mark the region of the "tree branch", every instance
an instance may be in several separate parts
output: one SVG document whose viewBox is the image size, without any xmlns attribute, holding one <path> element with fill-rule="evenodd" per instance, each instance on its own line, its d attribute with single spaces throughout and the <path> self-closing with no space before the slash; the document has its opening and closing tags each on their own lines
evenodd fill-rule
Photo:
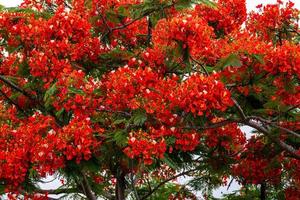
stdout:
<svg viewBox="0 0 300 200">
<path fill-rule="evenodd" d="M 64 1 L 64 6 L 69 9 L 72 10 L 74 8 L 66 1 Z"/>
<path fill-rule="evenodd" d="M 47 194 L 57 195 L 60 194 L 66 194 L 81 193 L 78 188 L 60 188 L 62 189 L 58 188 L 60 189 L 56 189 L 44 190 L 42 189 L 35 191 L 36 193 Z"/>
<path fill-rule="evenodd" d="M 299 159 L 300 159 L 300 154 L 298 154 L 296 149 L 282 141 L 278 138 L 273 137 L 273 136 L 269 131 L 269 130 L 257 123 L 251 120 L 256 120 L 260 121 L 260 122 L 268 124 L 268 121 L 263 119 L 259 117 L 247 117 L 244 112 L 243 110 L 236 100 L 232 97 L 233 103 L 234 101 L 235 106 L 238 110 L 239 113 L 243 120 L 242 123 L 256 129 L 272 140 L 273 142 L 279 146 L 284 150 L 291 154 L 294 158 Z M 289 132 L 291 132 L 290 129 Z M 282 126 L 281 128 L 283 128 Z M 287 131 L 286 129 L 285 131 Z M 297 133 L 296 135 L 298 135 Z"/>
<path fill-rule="evenodd" d="M 264 182 L 260 184 L 261 188 L 260 186 L 260 200 L 266 200 L 266 193 L 267 187 L 266 182 Z"/>
<path fill-rule="evenodd" d="M 97 200 L 97 198 L 93 192 L 91 186 L 90 186 L 86 176 L 82 171 L 83 182 L 82 180 L 82 188 L 85 192 L 86 197 L 90 200 Z"/>
<path fill-rule="evenodd" d="M 202 66 L 204 65 L 202 64 L 191 56 L 190 55 L 191 60 L 197 64 L 202 68 L 206 75 L 207 76 L 209 76 L 209 73 L 205 67 L 206 66 Z"/>
<path fill-rule="evenodd" d="M 269 131 L 265 128 L 259 124 L 250 119 L 244 121 L 244 124 L 256 129 L 272 140 L 273 142 L 279 146 L 284 150 L 285 150 L 289 153 L 295 158 L 299 160 L 300 160 L 300 154 L 298 154 L 296 149 L 295 149 L 291 146 L 282 141 L 278 138 L 273 137 Z"/>
<path fill-rule="evenodd" d="M 149 45 L 151 44 L 152 36 L 152 31 L 153 25 L 150 17 L 148 15 L 148 28 L 147 39 L 146 44 Z"/>
<path fill-rule="evenodd" d="M 117 111 L 106 109 L 95 109 L 100 112 L 101 112 L 116 113 L 124 115 L 128 117 L 131 117 L 133 115 L 131 113 L 124 111 Z"/>
<path fill-rule="evenodd" d="M 141 200 L 144 200 L 148 198 L 149 197 L 162 186 L 170 181 L 172 181 L 172 180 L 184 175 L 186 175 L 190 173 L 198 170 L 198 168 L 194 168 L 196 169 L 192 169 L 178 174 L 174 176 L 163 181 L 156 186 L 147 194 L 142 197 Z"/>
<path fill-rule="evenodd" d="M 51 112 L 47 112 L 43 104 L 41 104 L 41 102 L 36 98 L 38 97 L 33 96 L 25 91 L 25 90 L 21 88 L 12 82 L 10 81 L 2 75 L 0 75 L 0 81 L 4 82 L 6 84 L 11 88 L 19 92 L 27 97 L 32 101 L 38 103 L 36 104 L 40 106 L 40 109 L 44 110 L 46 112 L 51 115 L 51 116 L 55 118 L 55 121 L 58 126 L 60 126 L 62 125 L 62 121 L 61 123 L 60 121 L 54 113 L 50 111 Z"/>
<path fill-rule="evenodd" d="M 107 36 L 107 35 L 116 30 L 120 30 L 125 28 L 145 17 L 148 16 L 153 13 L 162 9 L 163 9 L 163 10 L 171 7 L 175 5 L 175 3 L 172 3 L 172 4 L 162 7 L 164 8 L 154 9 L 146 12 L 140 16 L 122 25 L 110 28 L 109 31 L 102 35 L 101 40 Z"/>
<path fill-rule="evenodd" d="M 237 101 L 237 100 L 234 99 L 236 98 L 231 97 L 232 101 L 233 101 L 235 106 L 237 109 L 239 113 L 239 114 L 244 121 L 246 118 L 246 116 L 243 110 Z"/>
<path fill-rule="evenodd" d="M 285 132 L 289 133 L 294 136 L 300 139 L 300 135 L 297 133 L 291 130 L 284 127 L 278 125 L 274 122 L 267 120 L 257 116 L 251 116 L 249 117 L 248 118 L 248 119 L 252 119 L 257 120 L 261 122 L 275 127 Z"/>
<path fill-rule="evenodd" d="M 133 171 L 133 160 L 130 160 L 130 169 L 131 167 L 130 178 L 131 185 L 135 198 L 137 199 L 135 200 L 140 200 L 138 193 L 135 186 L 134 176 Z"/>
<path fill-rule="evenodd" d="M 11 87 L 12 88 L 26 96 L 32 100 L 34 100 L 34 98 L 28 93 L 18 86 L 13 83 L 7 79 L 2 75 L 0 75 L 0 80 Z"/>
<path fill-rule="evenodd" d="M 1 95 L 7 100 L 9 104 L 16 106 L 16 108 L 27 116 L 28 116 L 24 109 L 23 109 L 15 102 L 11 99 L 1 90 L 0 91 L 0 95 Z"/>
<path fill-rule="evenodd" d="M 244 122 L 241 120 L 227 119 L 229 120 L 226 120 L 212 124 L 209 124 L 211 125 L 200 127 L 202 126 L 187 126 L 183 128 L 186 129 L 191 129 L 202 130 L 206 130 L 211 129 L 218 128 L 228 125 L 228 124 L 237 123 Z"/>
</svg>

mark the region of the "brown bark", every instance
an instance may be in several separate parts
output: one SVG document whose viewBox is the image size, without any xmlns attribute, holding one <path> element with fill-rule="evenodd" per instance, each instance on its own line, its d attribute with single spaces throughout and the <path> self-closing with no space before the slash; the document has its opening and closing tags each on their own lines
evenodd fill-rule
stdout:
<svg viewBox="0 0 300 200">
<path fill-rule="evenodd" d="M 122 174 L 121 175 L 117 177 L 117 179 L 115 191 L 116 200 L 125 200 L 125 191 L 126 187 L 125 176 L 126 175 Z"/>
<path fill-rule="evenodd" d="M 261 182 L 260 195 L 260 199 L 262 200 L 266 200 L 266 184 L 264 181 L 262 184 Z"/>
</svg>

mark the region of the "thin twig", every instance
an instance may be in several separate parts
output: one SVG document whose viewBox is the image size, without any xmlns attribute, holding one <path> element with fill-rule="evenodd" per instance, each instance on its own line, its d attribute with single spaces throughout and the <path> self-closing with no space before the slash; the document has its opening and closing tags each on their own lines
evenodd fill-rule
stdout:
<svg viewBox="0 0 300 200">
<path fill-rule="evenodd" d="M 246 116 L 243 110 L 235 98 L 231 97 L 231 98 L 234 103 L 234 104 L 238 111 L 243 120 L 247 119 L 246 118 Z"/>
<path fill-rule="evenodd" d="M 148 16 L 148 27 L 147 40 L 146 44 L 149 45 L 151 44 L 152 36 L 152 30 L 153 26 L 150 16 Z"/>
<path fill-rule="evenodd" d="M 11 99 L 1 90 L 0 89 L 0 94 L 7 100 L 9 104 L 16 106 L 16 108 L 26 115 L 27 116 L 28 116 L 24 109 L 23 109 L 15 102 Z"/>
<path fill-rule="evenodd" d="M 209 76 L 209 73 L 203 64 L 198 61 L 191 56 L 190 57 L 192 61 L 193 61 L 197 64 L 202 68 L 206 75 L 207 76 Z"/>
<path fill-rule="evenodd" d="M 64 5 L 71 10 L 74 8 L 66 1 L 64 1 Z"/>
<path fill-rule="evenodd" d="M 96 111 L 101 112 L 116 113 L 118 113 L 124 115 L 128 117 L 131 117 L 133 115 L 131 113 L 124 111 L 117 111 L 106 109 L 96 109 Z"/>
<path fill-rule="evenodd" d="M 107 35 L 116 30 L 120 30 L 125 28 L 129 26 L 143 18 L 157 11 L 158 11 L 158 9 L 155 9 L 151 10 L 132 20 L 119 26 L 114 27 L 110 28 L 110 30 L 104 34 L 102 35 L 101 40 L 107 36 Z M 163 9 L 169 8 L 175 5 L 175 3 L 172 3 L 172 4 L 165 6 L 161 9 L 165 10 Z"/>
<path fill-rule="evenodd" d="M 152 188 L 148 178 L 146 178 L 146 180 L 148 187 L 150 193 L 152 190 Z"/>
<path fill-rule="evenodd" d="M 130 166 L 131 170 L 130 175 L 130 179 L 131 185 L 134 195 L 136 199 L 136 200 L 140 200 L 137 190 L 136 190 L 134 178 L 133 175 L 134 177 L 133 170 L 133 160 L 130 160 Z"/>
<path fill-rule="evenodd" d="M 300 135 L 297 133 L 291 130 L 284 127 L 278 125 L 274 122 L 267 120 L 257 116 L 252 116 L 248 117 L 248 119 L 252 119 L 260 121 L 263 123 L 265 123 L 269 125 L 273 126 L 281 130 L 291 134 L 296 137 L 299 138 L 300 138 Z"/>
<path fill-rule="evenodd" d="M 107 35 L 113 32 L 113 31 L 123 29 L 129 26 L 139 20 L 143 18 L 149 14 L 147 13 L 148 14 L 141 15 L 141 16 L 126 23 L 122 25 L 110 28 L 108 32 L 105 33 L 101 38 L 101 40 L 106 37 L 107 37 Z"/>
<path fill-rule="evenodd" d="M 93 192 L 91 186 L 90 186 L 86 176 L 83 171 L 82 174 L 83 179 L 82 184 L 82 189 L 84 190 L 86 194 L 85 194 L 88 199 L 91 200 L 97 200 L 97 198 Z"/>
<path fill-rule="evenodd" d="M 269 131 L 269 130 L 257 123 L 253 121 L 254 117 L 250 118 L 246 116 L 243 110 L 236 100 L 232 97 L 233 103 L 234 101 L 235 106 L 238 110 L 239 113 L 243 120 L 243 122 L 242 123 L 251 127 L 254 128 L 262 133 L 269 138 L 275 143 L 279 146 L 284 150 L 285 150 L 293 156 L 294 158 L 299 159 L 300 159 L 300 155 L 298 154 L 296 149 L 282 141 L 278 138 L 273 137 L 273 136 Z M 255 119 L 260 121 L 262 122 L 266 121 L 265 122 L 268 120 L 263 120 L 263 119 L 259 117 L 255 117 Z"/>
<path fill-rule="evenodd" d="M 291 146 L 282 141 L 278 138 L 273 137 L 271 133 L 265 128 L 256 122 L 250 119 L 251 120 L 245 120 L 244 124 L 249 126 L 259 131 L 269 138 L 276 144 L 282 148 L 282 149 L 287 151 L 289 153 L 295 158 L 299 160 L 300 160 L 300 155 L 298 154 L 296 149 L 295 149 Z"/>
<path fill-rule="evenodd" d="M 47 194 L 51 194 L 56 195 L 61 194 L 65 194 L 80 193 L 79 189 L 77 188 L 63 188 L 59 189 L 52 189 L 46 190 L 40 189 L 35 191 L 36 193 Z"/>
<path fill-rule="evenodd" d="M 112 32 L 111 28 L 108 24 L 107 21 L 103 15 L 102 15 L 98 5 L 97 3 L 96 7 L 97 11 L 98 11 L 100 16 L 102 20 L 106 26 L 110 34 L 111 31 Z"/>
<path fill-rule="evenodd" d="M 300 107 L 300 104 L 298 104 L 294 106 L 286 110 L 287 111 L 280 112 L 281 115 L 286 114 L 291 111 Z M 278 120 L 280 117 L 280 115 L 277 116 L 272 119 L 273 122 Z"/>
<path fill-rule="evenodd" d="M 34 100 L 34 96 L 33 98 L 31 95 L 21 88 L 7 79 L 2 75 L 0 75 L 0 80 L 11 87 L 12 88 L 26 96 L 32 100 Z"/>
<path fill-rule="evenodd" d="M 170 181 L 171 181 L 181 176 L 186 175 L 192 172 L 194 172 L 200 169 L 196 168 L 194 169 L 192 169 L 178 174 L 172 177 L 165 180 L 160 183 L 155 187 L 148 193 L 141 198 L 141 200 L 144 200 L 151 196 L 152 194 L 162 186 Z"/>
<path fill-rule="evenodd" d="M 228 185 L 227 190 L 228 191 L 231 186 L 232 182 L 233 184 L 234 178 L 231 178 L 231 180 Z"/>
<path fill-rule="evenodd" d="M 212 124 L 211 124 L 207 126 L 187 126 L 183 128 L 185 129 L 189 129 L 204 130 L 219 128 L 225 126 L 229 124 L 236 123 L 244 122 L 241 120 L 227 119 L 229 120 L 226 120 Z"/>
</svg>

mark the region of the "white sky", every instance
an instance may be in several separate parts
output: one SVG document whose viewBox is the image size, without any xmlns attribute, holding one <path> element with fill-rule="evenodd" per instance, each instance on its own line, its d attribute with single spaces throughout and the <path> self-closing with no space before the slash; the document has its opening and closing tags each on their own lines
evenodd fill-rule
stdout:
<svg viewBox="0 0 300 200">
<path fill-rule="evenodd" d="M 18 5 L 23 1 L 21 0 L 0 0 L 0 4 L 5 6 L 8 7 L 13 7 Z"/>
<path fill-rule="evenodd" d="M 260 4 L 264 3 L 262 4 L 274 3 L 277 1 L 275 0 L 247 0 L 247 6 L 248 10 L 252 10 L 255 9 L 256 5 Z M 1 4 L 8 7 L 13 7 L 18 5 L 23 1 L 21 0 L 0 0 L 0 4 Z M 296 5 L 299 9 L 300 7 L 300 1 L 298 0 L 292 0 Z"/>
</svg>

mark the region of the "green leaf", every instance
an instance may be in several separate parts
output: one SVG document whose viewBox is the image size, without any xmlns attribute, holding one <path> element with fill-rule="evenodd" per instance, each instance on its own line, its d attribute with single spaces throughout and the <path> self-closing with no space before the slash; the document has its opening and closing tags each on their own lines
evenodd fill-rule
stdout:
<svg viewBox="0 0 300 200">
<path fill-rule="evenodd" d="M 131 52 L 122 50 L 119 48 L 117 48 L 113 50 L 106 53 L 100 55 L 100 58 L 106 61 L 109 61 L 110 65 L 112 63 L 120 63 L 120 64 L 130 59 L 134 54 Z"/>
<path fill-rule="evenodd" d="M 116 125 L 121 124 L 127 121 L 125 120 L 127 119 L 117 119 L 119 120 L 115 120 L 113 124 Z"/>
<path fill-rule="evenodd" d="M 38 174 L 36 170 L 32 169 L 30 169 L 29 172 L 29 178 L 35 179 L 34 178 L 38 177 Z"/>
<path fill-rule="evenodd" d="M 56 93 L 57 89 L 56 87 L 56 83 L 52 85 L 46 92 L 44 96 L 45 107 L 48 108 L 51 104 L 53 100 L 52 97 Z"/>
<path fill-rule="evenodd" d="M 167 139 L 166 137 L 166 142 L 168 146 L 170 145 L 174 145 L 176 141 L 176 138 L 174 137 L 168 137 Z"/>
<path fill-rule="evenodd" d="M 163 159 L 162 160 L 163 162 L 167 164 L 167 165 L 173 169 L 179 169 L 179 165 L 177 164 L 175 164 L 177 163 L 173 161 L 172 158 L 171 158 L 166 154 L 165 154 Z"/>
<path fill-rule="evenodd" d="M 192 2 L 189 0 L 180 0 L 175 4 L 175 8 L 178 10 L 186 9 L 191 7 L 192 6 Z"/>
<path fill-rule="evenodd" d="M 87 161 L 81 161 L 81 163 L 85 171 L 95 172 L 99 172 L 99 164 L 94 160 L 96 159 L 91 159 Z"/>
<path fill-rule="evenodd" d="M 29 66 L 27 63 L 28 62 L 24 62 L 20 64 L 19 63 L 18 70 L 18 74 L 22 76 L 28 76 L 30 75 L 30 71 Z"/>
<path fill-rule="evenodd" d="M 21 45 L 17 46 L 19 47 L 8 46 L 6 49 L 10 54 L 15 52 L 23 48 L 23 46 Z"/>
<path fill-rule="evenodd" d="M 254 54 L 252 55 L 254 59 L 258 61 L 259 63 L 264 64 L 265 64 L 265 62 L 263 56 L 258 54 Z"/>
<path fill-rule="evenodd" d="M 22 13 L 30 15 L 33 15 L 36 19 L 40 17 L 47 19 L 51 18 L 53 13 L 49 12 L 45 12 L 35 11 L 32 9 L 28 8 L 12 7 L 6 7 L 2 9 L 9 12 L 11 12 Z"/>
<path fill-rule="evenodd" d="M 85 94 L 82 90 L 75 88 L 72 87 L 68 88 L 68 89 L 70 93 L 71 93 L 83 95 Z"/>
<path fill-rule="evenodd" d="M 10 97 L 10 99 L 15 100 L 22 94 L 18 93 L 13 93 Z"/>
<path fill-rule="evenodd" d="M 118 15 L 112 10 L 107 12 L 106 13 L 106 18 L 111 22 L 116 23 L 120 23 L 120 20 L 119 15 Z"/>
<path fill-rule="evenodd" d="M 0 185 L 0 193 L 1 195 L 5 193 L 5 186 L 4 185 Z"/>
<path fill-rule="evenodd" d="M 125 131 L 123 130 L 116 130 L 118 131 L 114 132 L 113 138 L 117 145 L 121 147 L 125 147 L 127 144 L 128 140 L 127 136 L 128 137 Z"/>
<path fill-rule="evenodd" d="M 216 3 L 210 0 L 192 0 L 192 3 L 199 4 L 203 4 L 209 7 L 216 9 L 217 7 Z"/>
<path fill-rule="evenodd" d="M 55 91 L 56 93 L 57 88 L 56 87 L 56 83 L 52 85 L 46 92 L 44 96 L 44 101 L 46 101 L 50 96 L 54 95 Z"/>
<path fill-rule="evenodd" d="M 56 117 L 60 118 L 65 110 L 63 107 L 62 109 L 55 113 Z"/>
<path fill-rule="evenodd" d="M 134 113 L 133 117 L 133 121 L 134 125 L 139 126 L 143 125 L 146 120 L 147 120 L 147 116 L 145 112 L 140 111 L 135 113 Z"/>
<path fill-rule="evenodd" d="M 93 93 L 93 94 L 98 95 L 100 95 L 98 96 L 102 95 L 102 93 L 101 89 L 98 88 L 94 90 Z"/>
<path fill-rule="evenodd" d="M 238 55 L 234 54 L 232 54 L 227 57 L 223 59 L 221 59 L 217 65 L 218 70 L 219 69 L 223 69 L 229 66 L 238 67 L 242 66 L 242 64 Z"/>
<path fill-rule="evenodd" d="M 118 15 L 122 17 L 128 17 L 129 15 L 128 11 L 124 6 L 120 6 L 118 9 Z"/>
<path fill-rule="evenodd" d="M 0 11 L 2 11 L 5 7 L 5 5 L 4 7 L 1 3 L 0 6 Z"/>
</svg>

